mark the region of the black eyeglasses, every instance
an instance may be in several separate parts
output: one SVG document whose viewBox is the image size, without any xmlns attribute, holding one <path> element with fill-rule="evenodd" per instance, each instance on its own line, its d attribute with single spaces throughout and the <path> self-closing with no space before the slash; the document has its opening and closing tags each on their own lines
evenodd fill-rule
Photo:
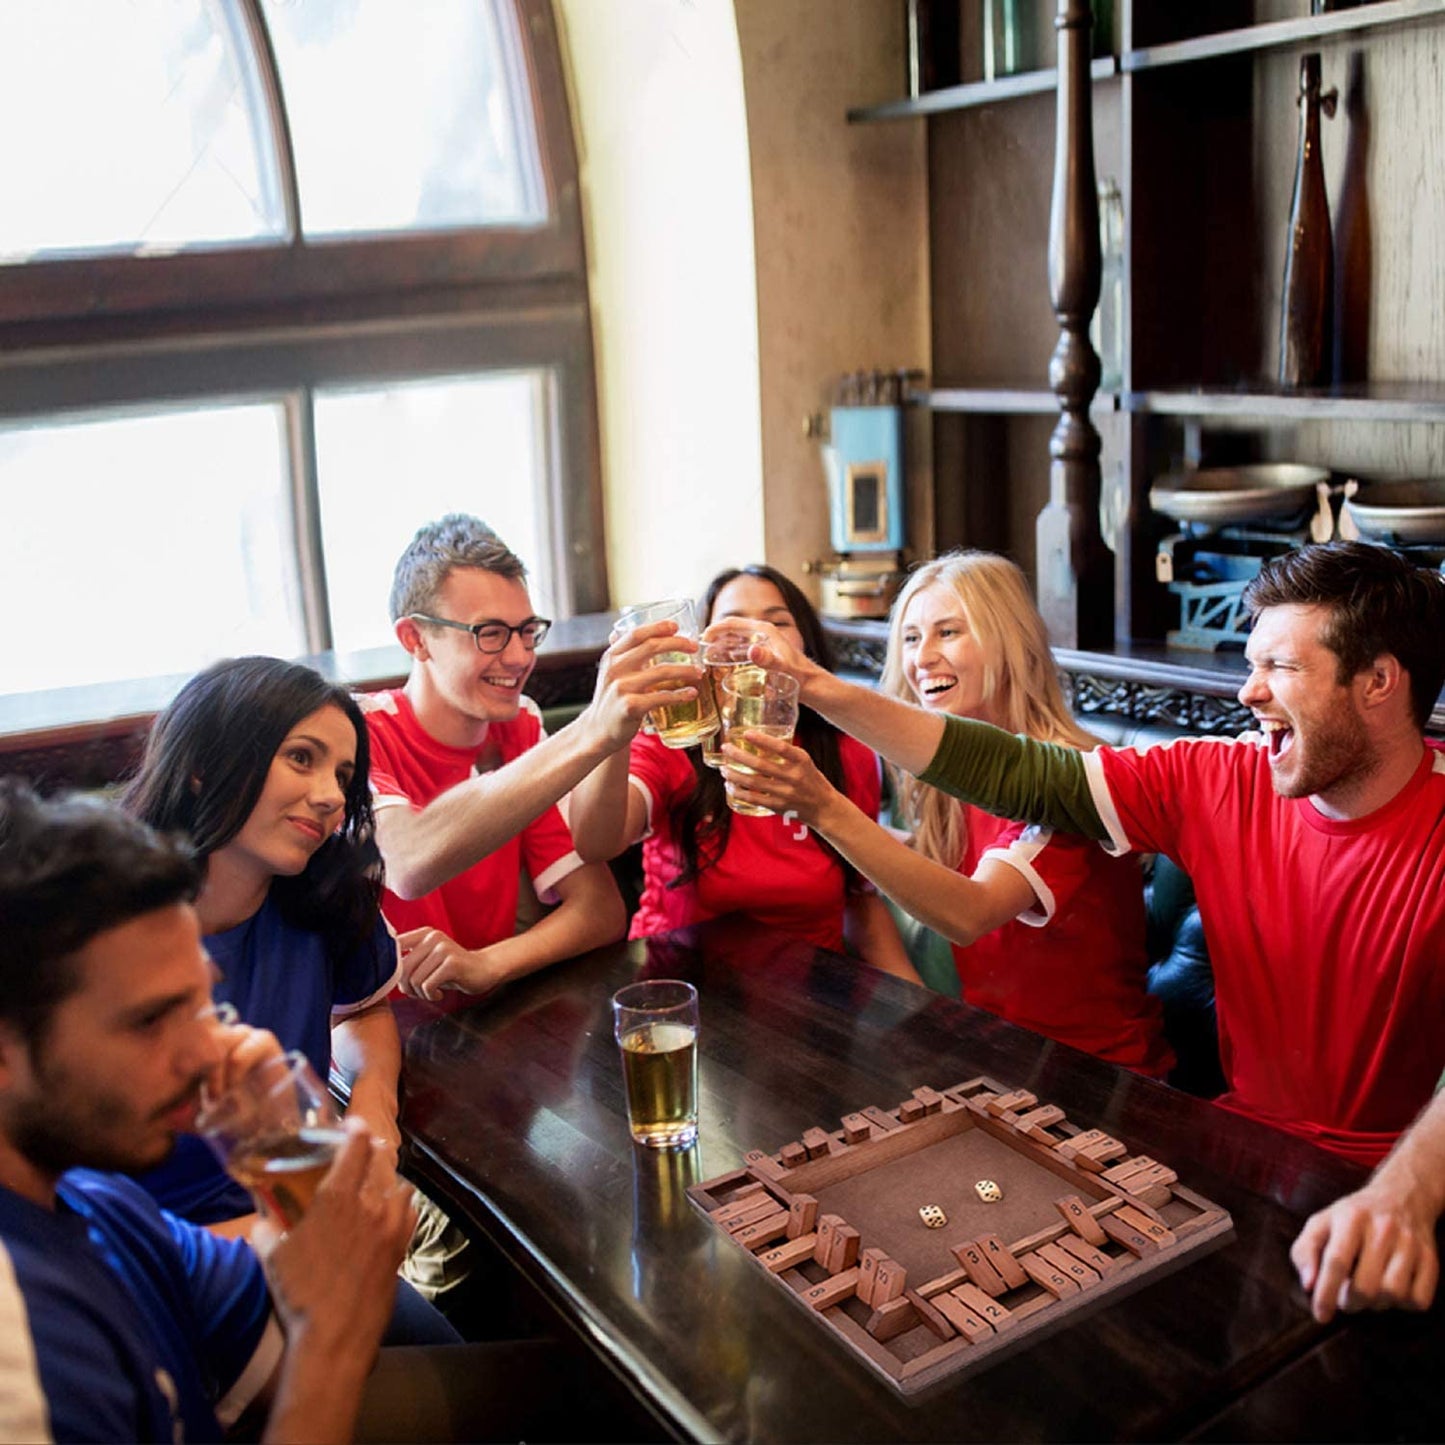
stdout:
<svg viewBox="0 0 1445 1445">
<path fill-rule="evenodd" d="M 534 650 L 545 637 L 552 624 L 550 619 L 533 617 L 514 627 L 499 621 L 489 621 L 467 624 L 422 614 L 410 614 L 409 620 L 471 633 L 478 651 L 489 654 L 498 654 L 505 650 L 514 634 L 519 636 L 527 650 Z"/>
</svg>

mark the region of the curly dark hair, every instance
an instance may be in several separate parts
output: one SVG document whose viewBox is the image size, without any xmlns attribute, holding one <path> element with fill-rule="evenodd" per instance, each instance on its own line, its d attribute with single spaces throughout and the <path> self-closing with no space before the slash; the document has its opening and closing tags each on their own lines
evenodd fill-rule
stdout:
<svg viewBox="0 0 1445 1445">
<path fill-rule="evenodd" d="M 1438 571 L 1419 567 L 1382 545 L 1354 541 L 1339 541 L 1305 546 L 1266 563 L 1246 588 L 1243 599 L 1253 620 L 1266 608 L 1289 605 L 1325 607 L 1330 614 L 1320 639 L 1338 658 L 1338 679 L 1342 684 L 1370 666 L 1381 654 L 1393 655 L 1410 678 L 1412 708 L 1416 724 L 1423 730 L 1445 682 L 1445 580 Z"/>
<path fill-rule="evenodd" d="M 269 657 L 253 656 L 221 661 L 191 679 L 154 722 L 138 773 L 125 789 L 121 803 L 131 813 L 158 830 L 185 834 L 201 863 L 238 836 L 259 799 L 278 748 L 300 720 L 328 704 L 339 708 L 349 719 L 356 733 L 355 771 L 346 789 L 342 826 L 314 854 L 300 875 L 275 877 L 270 892 L 284 918 L 297 927 L 322 935 L 330 958 L 340 959 L 371 934 L 380 905 L 382 866 L 375 840 L 370 794 L 368 733 L 359 706 L 349 692 L 306 666 Z"/>
<path fill-rule="evenodd" d="M 697 779 L 690 796 L 672 806 L 671 825 L 684 865 L 679 873 L 668 885 L 672 889 L 694 881 L 702 869 L 717 862 L 726 847 L 733 814 L 726 804 L 725 784 L 720 772 L 703 764 L 700 749 L 687 750 Z M 712 579 L 702 597 L 701 620 L 703 627 L 712 622 L 714 608 L 721 590 L 740 576 L 751 576 L 767 582 L 776 588 L 800 630 L 806 655 L 830 671 L 835 666 L 831 646 L 815 609 L 805 595 L 787 576 L 765 564 L 755 564 L 723 570 Z M 831 786 L 843 792 L 845 782 L 837 728 L 808 708 L 801 708 L 794 741 L 805 750 Z M 849 892 L 862 887 L 858 873 L 824 839 L 814 836 L 827 853 L 842 860 Z"/>
<path fill-rule="evenodd" d="M 31 1046 L 40 1046 L 55 1010 L 81 983 L 74 957 L 93 937 L 143 915 L 194 898 L 202 875 L 190 849 L 94 797 L 69 795 L 43 800 L 25 781 L 0 777 L 0 1003 L 0 1016 Z"/>
</svg>

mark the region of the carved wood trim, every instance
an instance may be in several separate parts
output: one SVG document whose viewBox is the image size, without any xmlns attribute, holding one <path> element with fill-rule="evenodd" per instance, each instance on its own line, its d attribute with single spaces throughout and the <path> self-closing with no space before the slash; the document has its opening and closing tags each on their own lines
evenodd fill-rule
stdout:
<svg viewBox="0 0 1445 1445">
<path fill-rule="evenodd" d="M 1101 368 L 1087 332 L 1100 295 L 1101 261 L 1093 141 L 1090 59 L 1092 16 L 1089 0 L 1058 0 L 1058 77 L 1055 154 L 1048 254 L 1050 295 L 1062 331 L 1049 365 L 1049 384 L 1059 398 L 1061 414 L 1050 441 L 1050 496 L 1036 523 L 1039 606 L 1054 644 L 1066 647 L 1103 647 L 1114 634 L 1114 559 L 1103 543 L 1098 520 L 1101 440 L 1089 416 L 1089 405 L 1099 386 Z"/>
</svg>

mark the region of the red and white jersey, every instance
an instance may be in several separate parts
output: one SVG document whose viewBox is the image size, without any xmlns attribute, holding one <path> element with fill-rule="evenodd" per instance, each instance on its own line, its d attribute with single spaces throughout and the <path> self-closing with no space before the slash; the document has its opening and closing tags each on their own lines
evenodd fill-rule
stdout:
<svg viewBox="0 0 1445 1445">
<path fill-rule="evenodd" d="M 1280 798 L 1272 786 L 1267 749 L 1255 734 L 1237 740 L 1187 739 L 1138 751 L 1101 748 L 1084 758 L 1092 795 L 1115 850 L 1163 851 L 1193 879 L 1214 970 L 1222 1062 L 1232 1090 L 1220 1101 L 1372 1166 L 1431 1097 L 1445 1065 L 1445 753 L 1428 745 L 1417 772 L 1396 797 L 1366 818 L 1338 822 L 1323 817 L 1309 800 Z"/>
<path fill-rule="evenodd" d="M 561 812 L 554 805 L 492 853 L 419 900 L 403 900 L 387 889 L 383 897 L 383 913 L 398 933 L 422 926 L 434 926 L 468 949 L 484 948 L 516 933 L 521 866 L 525 865 L 539 899 L 556 902 L 555 884 L 583 865 Z M 358 697 L 367 722 L 371 753 L 371 784 L 375 811 L 406 805 L 418 811 L 439 795 L 471 777 L 515 760 L 544 736 L 540 714 L 533 700 L 523 695 L 521 712 L 514 720 L 490 723 L 482 746 L 462 750 L 438 742 L 422 728 L 403 689 Z"/>
<path fill-rule="evenodd" d="M 1039 906 L 953 952 L 965 1001 L 1048 1037 L 1154 1077 L 1164 1077 L 1175 1061 L 1163 1034 L 1160 1002 L 1148 994 L 1143 888 L 1137 859 L 1111 856 L 1091 841 L 992 816 L 963 803 L 968 843 L 958 871 L 969 877 L 985 859 L 997 859 L 1016 869 L 1031 885 Z"/>
<path fill-rule="evenodd" d="M 697 777 L 685 752 L 666 748 L 653 735 L 639 734 L 631 746 L 629 779 L 647 801 L 649 830 L 643 843 L 644 889 L 629 935 L 640 937 L 729 913 L 743 913 L 763 924 L 833 951 L 844 950 L 845 873 L 841 860 L 805 827 L 781 814 L 757 817 L 731 813 L 727 845 L 717 862 L 703 868 L 693 882 L 677 888 L 666 887 L 684 868 L 671 825 L 671 810 L 692 795 Z M 871 818 L 876 818 L 882 797 L 877 755 L 852 738 L 839 735 L 845 794 Z"/>
</svg>

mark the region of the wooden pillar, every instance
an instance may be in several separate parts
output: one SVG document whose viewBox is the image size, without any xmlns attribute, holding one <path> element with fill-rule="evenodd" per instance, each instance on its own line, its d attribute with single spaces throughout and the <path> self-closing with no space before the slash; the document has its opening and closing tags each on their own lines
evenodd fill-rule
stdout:
<svg viewBox="0 0 1445 1445">
<path fill-rule="evenodd" d="M 1099 526 L 1100 438 L 1089 417 L 1089 405 L 1099 386 L 1101 368 L 1087 331 L 1100 297 L 1101 262 L 1093 141 L 1090 67 L 1092 22 L 1090 0 L 1057 0 L 1058 64 L 1055 156 L 1048 255 L 1051 301 L 1062 331 L 1048 368 L 1050 385 L 1060 399 L 1061 416 L 1051 438 L 1050 498 L 1036 522 L 1039 606 L 1055 646 L 1073 648 L 1106 648 L 1113 640 L 1114 558 L 1103 542 Z"/>
</svg>

